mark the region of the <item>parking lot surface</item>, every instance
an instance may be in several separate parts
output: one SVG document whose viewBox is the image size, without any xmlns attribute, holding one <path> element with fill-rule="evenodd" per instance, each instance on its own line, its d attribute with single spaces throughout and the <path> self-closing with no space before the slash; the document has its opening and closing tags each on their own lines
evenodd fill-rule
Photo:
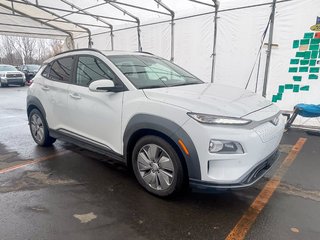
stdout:
<svg viewBox="0 0 320 240">
<path fill-rule="evenodd" d="M 0 88 L 0 240 L 47 239 L 217 239 L 310 239 L 320 240 L 320 137 L 308 135 L 300 130 L 291 130 L 285 133 L 280 147 L 281 155 L 277 163 L 265 177 L 252 187 L 240 190 L 217 191 L 209 193 L 190 191 L 175 199 L 165 200 L 150 195 L 139 186 L 134 177 L 126 168 L 103 156 L 64 142 L 58 141 L 51 148 L 43 148 L 36 146 L 29 132 L 25 106 L 25 102 L 27 87 Z"/>
</svg>

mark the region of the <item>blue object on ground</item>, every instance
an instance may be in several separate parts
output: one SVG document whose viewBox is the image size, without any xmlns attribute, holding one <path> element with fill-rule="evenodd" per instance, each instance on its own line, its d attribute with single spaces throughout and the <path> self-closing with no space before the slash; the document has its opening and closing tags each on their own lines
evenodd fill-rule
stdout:
<svg viewBox="0 0 320 240">
<path fill-rule="evenodd" d="M 320 103 L 319 105 L 309 104 L 298 104 L 294 107 L 299 109 L 298 114 L 299 115 L 305 117 L 320 117 Z"/>
</svg>

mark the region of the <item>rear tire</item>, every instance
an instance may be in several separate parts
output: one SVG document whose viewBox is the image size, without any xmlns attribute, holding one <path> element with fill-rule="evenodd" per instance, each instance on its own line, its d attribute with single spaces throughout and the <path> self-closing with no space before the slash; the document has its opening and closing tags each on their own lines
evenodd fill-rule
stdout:
<svg viewBox="0 0 320 240">
<path fill-rule="evenodd" d="M 50 137 L 49 133 L 49 129 L 46 120 L 38 109 L 34 109 L 30 112 L 29 117 L 29 125 L 31 134 L 35 142 L 40 146 L 50 146 L 57 140 L 54 138 Z"/>
<path fill-rule="evenodd" d="M 136 144 L 133 150 L 132 157 L 132 166 L 135 176 L 142 187 L 149 192 L 160 197 L 170 197 L 176 195 L 181 192 L 184 186 L 184 173 L 182 164 L 177 153 L 169 143 L 162 138 L 150 135 L 141 138 Z"/>
</svg>

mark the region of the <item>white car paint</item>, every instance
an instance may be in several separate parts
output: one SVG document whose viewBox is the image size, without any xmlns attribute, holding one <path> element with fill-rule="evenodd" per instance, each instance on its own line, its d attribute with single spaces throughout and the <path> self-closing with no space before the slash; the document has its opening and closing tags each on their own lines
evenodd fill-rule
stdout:
<svg viewBox="0 0 320 240">
<path fill-rule="evenodd" d="M 189 111 L 223 116 L 236 117 L 242 117 L 249 113 L 266 107 L 272 105 L 272 103 L 251 92 L 240 89 L 222 85 L 215 85 L 208 83 L 204 84 L 190 85 L 175 87 L 155 89 L 149 89 L 145 90 L 146 96 L 150 99 L 181 107 L 186 109 Z"/>
<path fill-rule="evenodd" d="M 59 57 L 81 54 L 96 56 L 106 63 L 126 86 L 129 91 L 119 92 L 93 92 L 86 87 L 57 82 L 44 78 L 41 74 L 44 68 L 42 67 L 34 78 L 34 82 L 29 89 L 28 96 L 37 96 L 46 111 L 46 118 L 50 129 L 66 131 L 74 133 L 108 148 L 121 155 L 125 155 L 124 150 L 124 136 L 126 128 L 132 118 L 139 114 L 146 114 L 163 118 L 172 121 L 189 135 L 196 149 L 198 155 L 201 173 L 201 179 L 196 179 L 214 184 L 238 184 L 253 169 L 276 151 L 282 137 L 285 121 L 281 114 L 279 122 L 275 125 L 271 122 L 275 116 L 280 114 L 279 109 L 269 101 L 251 92 L 231 87 L 206 83 L 194 85 L 180 86 L 138 90 L 107 57 L 111 55 L 124 54 L 134 54 L 149 55 L 141 53 L 135 53 L 99 52 L 87 50 L 83 50 L 63 54 L 47 61 L 47 63 Z M 202 124 L 188 116 L 187 112 L 192 112 L 238 118 L 242 117 L 254 121 L 247 126 L 233 126 Z M 228 154 L 210 153 L 208 149 L 210 139 L 235 141 L 241 144 L 244 150 L 244 154 Z"/>
</svg>

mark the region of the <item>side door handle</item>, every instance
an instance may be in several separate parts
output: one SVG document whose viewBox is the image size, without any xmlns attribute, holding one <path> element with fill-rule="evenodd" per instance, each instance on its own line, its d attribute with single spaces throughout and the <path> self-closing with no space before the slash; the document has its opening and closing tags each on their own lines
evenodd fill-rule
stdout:
<svg viewBox="0 0 320 240">
<path fill-rule="evenodd" d="M 77 93 L 69 93 L 69 96 L 75 99 L 81 99 L 81 96 Z"/>
<path fill-rule="evenodd" d="M 41 87 L 44 91 L 49 91 L 50 89 L 48 86 L 44 85 Z"/>
</svg>

